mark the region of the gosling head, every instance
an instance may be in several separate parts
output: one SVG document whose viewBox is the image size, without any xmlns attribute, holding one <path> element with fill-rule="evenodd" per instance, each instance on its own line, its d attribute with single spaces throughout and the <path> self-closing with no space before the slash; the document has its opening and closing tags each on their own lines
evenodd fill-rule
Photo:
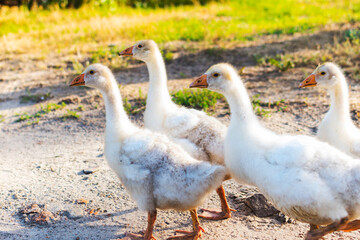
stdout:
<svg viewBox="0 0 360 240">
<path fill-rule="evenodd" d="M 206 88 L 222 93 L 224 93 L 230 89 L 233 85 L 235 81 L 239 81 L 238 78 L 239 78 L 237 72 L 233 66 L 229 64 L 225 63 L 220 63 L 215 65 L 214 65 L 207 70 L 204 74 L 196 79 L 191 83 L 189 87 L 192 88 Z"/>
<path fill-rule="evenodd" d="M 83 73 L 76 77 L 71 81 L 70 86 L 80 86 L 84 85 L 95 88 L 101 89 L 105 89 L 108 85 L 112 74 L 109 68 L 101 64 L 94 64 L 90 65 L 85 69 Z"/>
<path fill-rule="evenodd" d="M 343 74 L 340 68 L 340 67 L 333 63 L 329 62 L 326 63 L 321 65 L 316 68 L 312 74 L 308 76 L 305 80 L 303 80 L 299 86 L 301 88 L 318 86 L 327 89 L 331 88 L 341 81 L 341 76 L 343 76 Z"/>
<path fill-rule="evenodd" d="M 149 60 L 153 54 L 157 51 L 159 51 L 157 44 L 152 40 L 143 40 L 139 41 L 134 45 L 126 49 L 121 52 L 119 52 L 119 56 L 132 56 L 137 59 L 145 62 Z"/>
</svg>

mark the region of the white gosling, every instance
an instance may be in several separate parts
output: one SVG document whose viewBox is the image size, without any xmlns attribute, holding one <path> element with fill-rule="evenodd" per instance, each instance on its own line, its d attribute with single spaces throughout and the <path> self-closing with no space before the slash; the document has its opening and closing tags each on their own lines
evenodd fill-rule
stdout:
<svg viewBox="0 0 360 240">
<path fill-rule="evenodd" d="M 121 56 L 131 56 L 146 63 L 149 74 L 149 89 L 147 99 L 146 109 L 144 115 L 144 124 L 146 128 L 166 134 L 175 142 L 179 144 L 191 155 L 195 158 L 203 161 L 207 161 L 213 164 L 220 164 L 224 165 L 224 143 L 226 131 L 226 126 L 216 119 L 207 115 L 202 111 L 180 107 L 173 102 L 167 88 L 167 77 L 165 65 L 160 51 L 156 43 L 152 40 L 142 40 L 118 54 Z M 201 217 L 214 220 L 230 218 L 232 209 L 228 206 L 223 185 L 216 189 L 221 201 L 221 211 L 206 209 L 202 209 L 203 213 L 198 216 Z"/>
<path fill-rule="evenodd" d="M 165 135 L 135 126 L 129 119 L 124 110 L 120 93 L 115 79 L 111 71 L 106 67 L 100 64 L 93 64 L 86 68 L 84 72 L 71 82 L 70 86 L 84 85 L 98 89 L 102 94 L 105 102 L 106 116 L 105 156 L 111 169 L 115 172 L 131 196 L 136 202 L 140 210 L 148 211 L 148 226 L 144 235 L 127 233 L 126 237 L 133 239 L 155 239 L 152 233 L 158 209 L 190 210 L 193 222 L 193 232 L 180 231 L 186 235 L 175 236 L 170 239 L 198 239 L 201 235 L 202 229 L 197 218 L 196 207 L 201 204 L 206 194 L 220 186 L 228 171 L 223 166 L 211 164 L 194 159 L 178 145 L 169 140 Z"/>
<path fill-rule="evenodd" d="M 339 230 L 346 231 L 354 230 L 360 228 L 360 220 L 354 220 L 360 217 L 360 161 L 349 156 L 328 144 L 308 136 L 279 135 L 262 126 L 253 111 L 250 100 L 244 85 L 236 71 L 231 65 L 222 63 L 213 66 L 203 75 L 192 83 L 192 87 L 205 87 L 224 94 L 230 106 L 231 112 L 231 120 L 225 142 L 225 162 L 233 177 L 241 183 L 256 186 L 279 210 L 297 220 L 311 224 L 311 228 L 306 237 L 308 240 L 318 239 L 331 232 Z M 318 225 L 327 225 L 322 227 Z"/>
<path fill-rule="evenodd" d="M 360 157 L 360 131 L 353 123 L 351 119 L 349 105 L 349 100 L 348 85 L 344 75 L 340 67 L 333 63 L 328 62 L 316 68 L 314 72 L 310 75 L 300 84 L 299 88 L 318 86 L 327 90 L 331 98 L 331 102 L 330 109 L 325 116 L 318 129 L 317 136 L 320 140 L 324 141 L 332 145 L 348 154 L 358 158 Z"/>
</svg>

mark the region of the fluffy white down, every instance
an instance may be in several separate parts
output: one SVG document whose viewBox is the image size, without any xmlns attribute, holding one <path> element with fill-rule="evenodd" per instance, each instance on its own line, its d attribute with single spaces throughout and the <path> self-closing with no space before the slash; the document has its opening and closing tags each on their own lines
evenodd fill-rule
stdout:
<svg viewBox="0 0 360 240">
<path fill-rule="evenodd" d="M 145 62 L 149 72 L 149 88 L 146 109 L 144 115 L 144 124 L 146 128 L 156 131 L 164 133 L 177 143 L 181 145 L 185 150 L 195 158 L 217 164 L 224 164 L 223 144 L 226 132 L 226 127 L 219 121 L 212 117 L 206 115 L 204 112 L 177 106 L 171 99 L 167 86 L 167 78 L 165 65 L 160 51 L 154 41 L 149 40 L 145 41 L 140 41 L 143 46 L 142 50 L 134 49 L 134 57 Z"/>
<path fill-rule="evenodd" d="M 331 101 L 330 109 L 325 116 L 318 129 L 317 135 L 320 140 L 327 142 L 346 153 L 355 157 L 360 158 L 360 131 L 353 123 L 350 115 L 349 102 L 349 94 L 348 85 L 345 76 L 340 67 L 333 63 L 329 62 L 318 67 L 312 74 L 314 76 L 318 86 L 327 90 L 330 95 Z"/>
<path fill-rule="evenodd" d="M 164 135 L 160 133 L 155 133 L 145 129 L 140 129 L 129 120 L 124 109 L 120 93 L 118 89 L 116 80 L 110 70 L 106 67 L 100 64 L 93 64 L 86 68 L 84 72 L 84 77 L 85 85 L 91 86 L 100 90 L 104 99 L 106 111 L 106 122 L 105 155 L 110 166 L 115 172 L 122 182 L 131 196 L 137 203 L 140 209 L 150 211 L 156 208 L 165 209 L 170 208 L 178 210 L 189 210 L 198 206 L 204 198 L 208 192 L 212 191 L 219 187 L 224 179 L 227 171 L 222 165 L 210 165 L 209 163 L 196 160 L 193 158 L 177 144 L 172 142 Z"/>
<path fill-rule="evenodd" d="M 145 127 L 152 130 L 161 132 L 172 138 L 175 142 L 179 144 L 192 156 L 197 159 L 204 161 L 208 161 L 214 164 L 220 164 L 224 165 L 224 143 L 226 132 L 226 126 L 216 119 L 207 115 L 201 111 L 180 107 L 174 104 L 165 104 L 167 101 L 152 100 L 150 92 L 149 94 L 147 102 L 147 107 L 144 114 L 144 121 Z"/>
<path fill-rule="evenodd" d="M 331 117 L 333 115 L 326 115 L 321 123 L 318 128 L 317 136 L 319 140 L 326 142 L 336 147 L 346 153 L 355 157 L 360 158 L 360 130 L 355 126 L 354 126 L 352 122 L 348 121 L 341 123 L 335 119 Z"/>
<path fill-rule="evenodd" d="M 350 220 L 357 219 L 360 215 L 360 161 L 342 152 L 336 148 L 313 137 L 301 136 L 278 135 L 263 127 L 259 122 L 253 111 L 250 100 L 244 85 L 234 68 L 227 64 L 218 64 L 207 70 L 209 88 L 215 89 L 223 92 L 229 103 L 231 111 L 231 120 L 225 142 L 225 163 L 232 176 L 240 182 L 256 186 L 280 210 L 291 217 L 301 221 L 317 225 L 329 224 L 348 216 Z M 216 78 L 212 78 L 214 72 L 218 73 Z"/>
<path fill-rule="evenodd" d="M 263 134 L 263 132 L 253 132 L 260 134 L 262 140 L 253 138 L 250 142 L 248 138 L 239 137 L 239 131 L 231 127 L 225 142 L 225 161 L 233 177 L 244 183 L 256 186 L 274 203 L 277 208 L 286 214 L 298 220 L 321 225 L 330 223 L 349 215 L 353 219 L 359 217 L 360 191 L 360 163 L 354 159 L 327 144 L 306 136 L 280 136 L 273 134 Z"/>
<path fill-rule="evenodd" d="M 180 139 L 184 142 L 177 141 L 185 148 L 189 144 L 195 147 L 190 154 L 198 159 L 205 161 L 208 161 L 214 164 L 224 164 L 224 143 L 226 132 L 226 126 L 214 118 L 207 116 L 204 112 L 192 109 L 188 109 L 181 107 L 177 107 L 177 111 L 172 111 L 164 117 L 162 128 L 162 132 L 171 137 Z"/>
<path fill-rule="evenodd" d="M 147 105 L 156 104 L 161 105 L 161 101 L 152 102 L 148 100 L 144 118 L 145 127 L 152 130 L 161 132 L 172 138 L 175 142 L 179 144 L 192 156 L 203 161 L 208 161 L 214 164 L 220 164 L 224 165 L 224 143 L 226 132 L 226 126 L 216 119 L 207 115 L 201 111 L 180 107 L 174 104 L 165 110 L 162 106 L 158 112 L 156 108 L 152 108 Z"/>
<path fill-rule="evenodd" d="M 111 167 L 117 174 L 132 197 L 137 203 L 140 209 L 145 210 L 151 210 L 156 208 L 165 209 L 188 210 L 200 205 L 206 194 L 214 190 L 221 185 L 227 171 L 221 166 L 211 165 L 205 162 L 197 161 L 189 155 L 178 145 L 170 141 L 166 136 L 146 130 L 139 130 L 121 142 L 114 142 L 106 147 L 106 157 Z"/>
</svg>

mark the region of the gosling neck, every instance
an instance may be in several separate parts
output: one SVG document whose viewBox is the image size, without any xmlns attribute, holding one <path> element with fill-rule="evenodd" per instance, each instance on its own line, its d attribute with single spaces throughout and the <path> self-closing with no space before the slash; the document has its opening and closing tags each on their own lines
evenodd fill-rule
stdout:
<svg viewBox="0 0 360 240">
<path fill-rule="evenodd" d="M 340 80 L 337 84 L 328 90 L 331 98 L 331 105 L 328 114 L 330 116 L 334 119 L 336 119 L 337 123 L 344 123 L 350 121 L 351 123 L 349 104 L 349 100 L 348 85 L 344 77 L 342 75 Z"/>
<path fill-rule="evenodd" d="M 109 76 L 108 82 L 106 86 L 102 89 L 100 89 L 104 99 L 106 112 L 106 139 L 119 139 L 127 133 L 132 132 L 130 131 L 136 127 L 131 123 L 124 109 L 123 104 L 116 80 L 113 76 Z"/>
<path fill-rule="evenodd" d="M 231 121 L 238 125 L 242 128 L 248 128 L 249 125 L 260 125 L 256 116 L 253 111 L 251 102 L 248 95 L 244 85 L 238 76 L 237 79 L 232 82 L 232 86 L 228 90 L 228 91 L 224 94 L 229 104 L 231 112 Z"/>
<path fill-rule="evenodd" d="M 163 59 L 159 50 L 157 50 L 146 62 L 149 74 L 149 90 L 147 100 L 148 107 L 152 108 L 155 105 L 172 105 L 173 103 L 169 94 L 167 86 L 167 77 L 165 65 Z"/>
</svg>

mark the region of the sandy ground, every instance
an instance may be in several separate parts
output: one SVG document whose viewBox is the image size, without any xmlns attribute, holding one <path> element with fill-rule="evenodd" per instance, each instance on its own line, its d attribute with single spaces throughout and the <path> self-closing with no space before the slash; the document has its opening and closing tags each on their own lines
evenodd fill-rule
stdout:
<svg viewBox="0 0 360 240">
<path fill-rule="evenodd" d="M 49 57 L 47 61 L 31 59 L 27 56 L 8 56 L 0 59 L 0 114 L 4 116 L 0 128 L 0 239 L 115 239 L 123 237 L 126 231 L 137 232 L 145 230 L 147 217 L 145 212 L 140 212 L 104 159 L 103 150 L 105 115 L 102 99 L 97 91 L 86 88 L 71 88 L 67 86 L 73 75 L 66 65 L 66 57 Z M 325 93 L 316 89 L 299 90 L 297 86 L 304 76 L 312 71 L 313 66 L 292 69 L 281 74 L 273 67 L 258 67 L 249 53 L 262 51 L 263 41 L 254 46 L 237 46 L 219 56 L 209 56 L 204 52 L 182 55 L 167 66 L 170 80 L 169 88 L 173 90 L 185 88 L 191 80 L 190 77 L 199 75 L 215 62 L 228 61 L 238 67 L 245 66 L 243 78 L 251 96 L 258 94 L 262 102 L 286 99 L 286 111 L 271 110 L 270 116 L 260 118 L 264 125 L 279 133 L 305 134 L 314 135 L 317 125 L 329 107 L 329 100 Z M 258 217 L 244 202 L 258 191 L 254 188 L 242 186 L 231 180 L 224 184 L 230 206 L 237 210 L 231 219 L 220 221 L 200 220 L 205 231 L 202 239 L 303 239 L 309 226 L 277 214 L 267 217 Z M 29 91 L 33 94 L 51 92 L 52 98 L 41 104 L 67 102 L 67 107 L 49 113 L 42 117 L 38 124 L 28 125 L 24 122 L 16 122 L 17 113 L 28 112 L 32 114 L 39 110 L 40 103 L 20 103 L 20 98 Z M 191 229 L 191 223 L 189 212 L 159 211 L 154 232 L 156 239 L 164 239 L 173 235 L 175 229 Z M 140 87 L 145 95 L 147 87 L 147 71 L 143 64 L 116 72 L 116 79 L 123 85 L 121 92 L 130 99 L 136 96 Z M 299 42 L 310 42 L 308 48 L 317 48 L 314 35 L 286 37 L 271 44 L 268 52 L 294 51 L 300 51 Z M 51 212 L 55 218 L 43 225 L 29 223 L 29 215 L 20 212 L 31 203 L 35 203 Z M 357 114 L 360 85 L 350 78 L 351 88 L 350 94 L 354 119 L 357 120 Z M 76 110 L 81 105 L 85 106 L 80 119 L 61 120 L 61 116 L 68 110 Z M 340 233 L 328 235 L 325 239 L 360 239 L 360 232 Z M 227 124 L 229 120 L 228 110 L 220 105 L 214 115 Z M 214 192 L 206 201 L 202 207 L 216 208 L 220 206 L 217 196 Z M 136 122 L 142 124 L 141 113 L 131 118 Z M 185 73 L 190 78 L 180 79 L 178 71 Z M 97 169 L 94 173 L 86 175 L 83 170 Z M 87 204 L 79 204 L 80 199 L 89 200 Z"/>
</svg>

